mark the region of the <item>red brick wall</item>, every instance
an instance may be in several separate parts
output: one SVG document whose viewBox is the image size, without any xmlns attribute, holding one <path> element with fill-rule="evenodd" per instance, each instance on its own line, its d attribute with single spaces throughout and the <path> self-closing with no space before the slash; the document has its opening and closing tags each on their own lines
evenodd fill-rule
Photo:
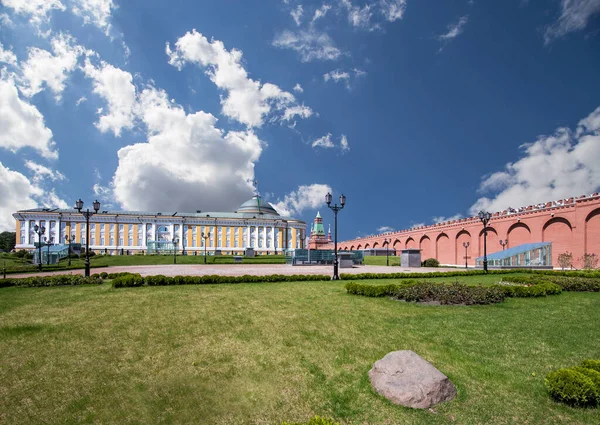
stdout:
<svg viewBox="0 0 600 425">
<path fill-rule="evenodd" d="M 567 251 L 571 252 L 577 261 L 585 252 L 600 255 L 600 195 L 595 194 L 587 197 L 571 198 L 562 204 L 542 209 L 536 209 L 532 206 L 519 213 L 510 214 L 506 212 L 494 213 L 488 226 L 487 247 L 488 254 L 503 250 L 498 241 L 508 239 L 510 247 L 531 242 L 552 242 L 552 250 L 553 266 L 558 267 L 557 260 L 559 254 Z M 419 247 L 422 251 L 422 259 L 435 257 L 443 264 L 464 265 L 464 248 L 461 244 L 466 241 L 470 242 L 468 263 L 474 266 L 476 257 L 483 256 L 483 225 L 476 216 L 428 226 L 362 238 L 339 243 L 340 249 L 362 249 L 377 242 L 381 247 L 385 238 L 392 238 L 392 246 L 399 256 L 401 249 Z"/>
</svg>

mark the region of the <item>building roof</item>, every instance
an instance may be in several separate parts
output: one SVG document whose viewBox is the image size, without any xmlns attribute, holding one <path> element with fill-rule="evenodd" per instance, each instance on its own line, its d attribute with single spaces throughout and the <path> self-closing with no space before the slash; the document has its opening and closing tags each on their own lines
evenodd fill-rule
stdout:
<svg viewBox="0 0 600 425">
<path fill-rule="evenodd" d="M 279 216 L 279 213 L 274 209 L 272 205 L 262 199 L 259 195 L 255 195 L 249 200 L 243 203 L 236 211 L 236 213 L 242 213 L 265 214 L 271 214 L 269 215 Z"/>
<path fill-rule="evenodd" d="M 204 212 L 198 211 L 194 213 L 184 212 L 144 211 L 99 210 L 99 214 L 121 216 L 152 216 L 168 218 L 171 217 L 203 219 L 207 218 L 230 219 L 265 219 L 285 221 L 302 221 L 291 217 L 281 217 L 273 207 L 268 204 L 268 208 L 261 205 L 260 212 L 254 212 L 249 208 L 244 211 L 240 211 L 241 207 L 235 212 Z M 52 208 L 35 208 L 33 209 L 19 210 L 14 214 L 25 213 L 40 213 L 73 214 L 79 214 L 78 210 L 71 208 L 66 209 Z"/>
<path fill-rule="evenodd" d="M 501 260 L 507 258 L 532 250 L 546 246 L 551 245 L 551 242 L 539 242 L 535 243 L 529 243 L 520 245 L 513 247 L 487 255 L 487 260 Z M 477 257 L 476 261 L 477 260 L 483 260 L 484 257 Z"/>
</svg>

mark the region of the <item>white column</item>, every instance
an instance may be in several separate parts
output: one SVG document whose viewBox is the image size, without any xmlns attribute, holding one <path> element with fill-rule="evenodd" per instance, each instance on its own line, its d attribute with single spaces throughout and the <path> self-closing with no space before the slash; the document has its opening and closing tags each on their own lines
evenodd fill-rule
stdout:
<svg viewBox="0 0 600 425">
<path fill-rule="evenodd" d="M 151 234 L 152 240 L 156 241 L 156 222 L 153 222 L 152 225 L 152 236 Z"/>
<path fill-rule="evenodd" d="M 271 248 L 271 249 L 275 249 L 275 237 L 274 226 L 271 226 L 270 234 Z"/>
<path fill-rule="evenodd" d="M 30 234 L 31 220 L 29 219 L 25 221 L 25 233 L 26 231 L 25 240 L 25 244 L 28 245 L 30 244 Z"/>
<path fill-rule="evenodd" d="M 143 247 L 147 247 L 147 225 L 144 221 L 143 223 L 140 223 L 139 226 L 142 226 L 142 239 L 140 242 L 138 239 L 138 244 L 142 246 Z M 138 236 L 139 234 L 139 228 L 138 230 Z"/>
<path fill-rule="evenodd" d="M 244 247 L 245 248 L 247 248 L 251 246 L 250 241 L 250 234 L 251 236 L 250 230 L 250 226 L 248 225 L 246 229 L 246 243 Z"/>
</svg>

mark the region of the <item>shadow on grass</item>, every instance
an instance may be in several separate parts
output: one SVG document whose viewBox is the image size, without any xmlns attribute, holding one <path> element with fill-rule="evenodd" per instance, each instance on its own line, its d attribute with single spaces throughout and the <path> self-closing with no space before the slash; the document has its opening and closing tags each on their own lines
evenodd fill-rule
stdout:
<svg viewBox="0 0 600 425">
<path fill-rule="evenodd" d="M 23 335 L 28 335 L 40 332 L 49 329 L 49 326 L 37 325 L 16 325 L 12 326 L 6 326 L 0 327 L 0 338 L 8 338 L 15 337 Z"/>
</svg>

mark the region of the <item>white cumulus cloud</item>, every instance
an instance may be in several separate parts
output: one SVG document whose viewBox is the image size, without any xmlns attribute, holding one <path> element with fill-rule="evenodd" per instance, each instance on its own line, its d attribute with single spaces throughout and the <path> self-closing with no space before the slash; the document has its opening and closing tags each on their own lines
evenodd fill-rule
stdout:
<svg viewBox="0 0 600 425">
<path fill-rule="evenodd" d="M 52 131 L 45 126 L 44 117 L 35 106 L 20 98 L 14 81 L 10 79 L 0 79 L 0 147 L 15 152 L 20 149 L 27 147 L 33 148 L 46 158 L 58 158 L 58 153 L 55 148 Z"/>
<path fill-rule="evenodd" d="M 116 6 L 113 0 L 72 0 L 73 4 L 72 11 L 75 15 L 80 16 L 83 20 L 85 24 L 90 24 L 94 25 L 100 29 L 103 30 L 106 35 L 109 35 L 111 27 L 110 19 L 112 14 L 112 10 L 116 8 Z"/>
<path fill-rule="evenodd" d="M 118 151 L 119 163 L 111 184 L 115 199 L 127 210 L 172 211 L 231 211 L 252 196 L 252 188 L 247 181 L 254 178 L 254 166 L 262 151 L 262 143 L 252 131 L 225 133 L 215 126 L 217 119 L 212 115 L 204 112 L 186 113 L 182 107 L 169 100 L 166 92 L 153 88 L 145 88 L 140 95 L 140 118 L 147 127 L 147 142 L 126 146 Z"/>
<path fill-rule="evenodd" d="M 0 162 L 0 197 L 3 201 L 0 204 L 0 231 L 14 231 L 15 227 L 15 220 L 11 215 L 17 210 L 35 208 L 38 204 L 33 198 L 34 195 L 40 195 L 42 191 L 30 183 L 26 176 L 16 171 L 11 170 L 7 168 Z"/>
<path fill-rule="evenodd" d="M 600 107 L 579 122 L 575 131 L 562 127 L 557 129 L 553 135 L 541 136 L 535 142 L 522 145 L 525 155 L 514 163 L 508 163 L 503 171 L 496 172 L 483 179 L 480 186 L 481 192 L 493 192 L 492 196 L 479 198 L 469 211 L 474 214 L 481 210 L 501 211 L 510 207 L 514 208 L 591 193 L 600 189 Z"/>
<path fill-rule="evenodd" d="M 93 80 L 93 92 L 98 95 L 106 101 L 108 111 L 100 110 L 100 117 L 95 126 L 102 132 L 112 131 L 116 137 L 120 136 L 122 129 L 131 129 L 134 125 L 136 113 L 136 89 L 132 82 L 133 78 L 131 74 L 104 62 L 97 66 L 93 65 L 87 57 L 83 70 L 86 76 Z"/>
<path fill-rule="evenodd" d="M 25 165 L 33 174 L 33 182 L 37 184 L 47 181 L 52 182 L 65 180 L 67 178 L 60 171 L 54 170 L 46 166 L 37 163 L 31 160 L 26 160 Z"/>
<path fill-rule="evenodd" d="M 304 90 L 300 84 L 298 83 L 297 82 L 293 89 L 295 92 L 299 93 L 303 93 L 304 91 Z"/>
<path fill-rule="evenodd" d="M 0 45 L 0 62 L 10 64 L 8 65 L 16 66 L 19 64 L 18 63 L 16 55 L 9 49 L 4 49 L 4 48 L 1 42 Z"/>
<path fill-rule="evenodd" d="M 50 19 L 50 14 L 53 10 L 66 11 L 66 6 L 59 0 L 0 0 L 3 5 L 12 9 L 19 15 L 23 15 L 29 18 L 31 23 L 39 29 L 42 24 L 47 24 Z"/>
<path fill-rule="evenodd" d="M 58 101 L 64 89 L 66 81 L 70 73 L 75 69 L 79 56 L 84 53 L 84 49 L 80 46 L 76 45 L 73 37 L 62 33 L 52 39 L 51 43 L 52 47 L 52 53 L 36 47 L 30 47 L 28 53 L 28 59 L 21 65 L 20 84 L 20 90 L 25 96 L 30 97 L 42 91 L 44 84 L 51 89 Z"/>
<path fill-rule="evenodd" d="M 330 186 L 325 184 L 313 184 L 309 185 L 300 185 L 297 190 L 285 195 L 284 199 L 279 201 L 273 205 L 280 215 L 285 216 L 290 216 L 303 213 L 303 211 L 308 210 L 315 209 L 326 206 L 325 201 L 325 196 L 327 193 L 332 191 Z"/>
<path fill-rule="evenodd" d="M 275 111 L 284 111 L 297 103 L 292 94 L 282 90 L 276 85 L 269 83 L 262 84 L 250 78 L 241 63 L 242 59 L 242 52 L 235 49 L 228 51 L 222 42 L 214 39 L 210 41 L 203 35 L 194 30 L 177 39 L 174 51 L 167 42 L 166 51 L 169 57 L 169 63 L 179 69 L 188 62 L 193 63 L 206 69 L 206 73 L 215 85 L 228 93 L 221 100 L 223 114 L 240 122 L 250 127 L 259 127 L 263 124 L 265 117 Z"/>
</svg>

